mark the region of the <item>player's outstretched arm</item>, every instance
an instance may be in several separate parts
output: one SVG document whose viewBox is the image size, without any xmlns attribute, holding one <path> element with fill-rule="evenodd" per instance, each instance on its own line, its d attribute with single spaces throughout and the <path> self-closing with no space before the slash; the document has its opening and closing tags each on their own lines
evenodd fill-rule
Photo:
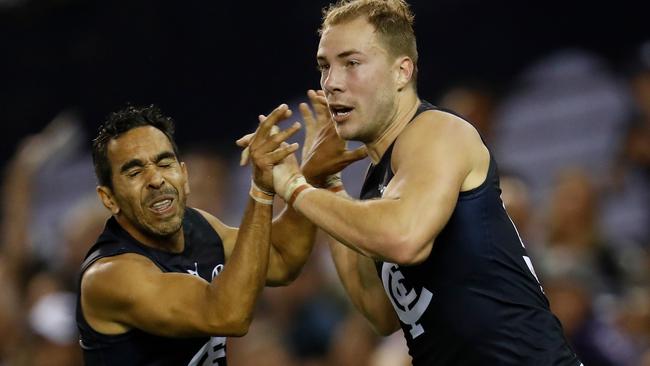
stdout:
<svg viewBox="0 0 650 366">
<path fill-rule="evenodd" d="M 307 94 L 312 108 L 306 103 L 301 103 L 299 107 L 305 127 L 305 140 L 303 145 L 302 156 L 303 167 L 308 167 L 303 173 L 307 181 L 317 186 L 326 186 L 328 176 L 339 172 L 348 165 L 366 156 L 365 149 L 360 149 L 349 152 L 341 139 L 334 140 L 330 138 L 331 133 L 335 133 L 323 93 L 319 91 L 309 90 Z M 285 285 L 293 281 L 298 275 L 312 250 L 316 231 L 316 226 L 302 215 L 296 212 L 291 206 L 287 205 L 281 214 L 274 220 L 272 228 L 272 242 L 267 279 L 267 284 L 272 286 Z M 274 172 L 278 170 L 299 170 L 298 162 L 294 156 L 289 156 L 279 164 L 274 167 Z M 317 163 L 305 164 L 306 161 L 318 159 L 321 154 L 314 157 L 313 153 L 315 146 L 330 153 L 327 162 L 320 159 Z M 245 148 L 255 133 L 251 133 L 238 140 L 237 144 Z M 247 148 L 242 155 L 242 164 L 246 164 L 249 154 Z M 260 120 L 267 118 L 260 115 Z"/>
<path fill-rule="evenodd" d="M 259 133 L 251 143 L 251 154 L 253 162 L 253 181 L 258 188 L 253 188 L 239 231 L 224 270 L 210 282 L 189 274 L 175 273 L 164 273 L 148 259 L 136 254 L 124 254 L 99 260 L 88 269 L 82 279 L 81 301 L 84 314 L 91 326 L 100 333 L 117 334 L 136 328 L 155 334 L 167 336 L 228 335 L 242 335 L 246 333 L 250 323 L 255 302 L 264 285 L 268 264 L 272 210 L 271 202 L 259 192 L 272 189 L 272 166 L 294 152 L 298 145 L 279 145 L 297 129 L 297 125 L 270 138 L 270 128 L 279 120 L 284 118 L 287 112 L 286 105 L 277 109 L 262 123 Z M 225 238 L 224 242 L 233 239 Z"/>
<path fill-rule="evenodd" d="M 289 172 L 281 178 L 274 174 L 274 179 L 280 179 L 285 183 L 275 183 L 278 193 L 291 202 L 294 208 L 336 239 L 365 255 L 375 259 L 405 265 L 415 264 L 427 259 L 435 238 L 447 222 L 453 211 L 460 191 L 478 186 L 485 178 L 489 161 L 489 155 L 475 130 L 465 122 L 451 115 L 441 112 L 425 112 L 410 123 L 395 143 L 392 156 L 392 167 L 395 175 L 385 190 L 382 198 L 362 201 L 344 198 L 323 189 L 300 188 L 297 183 L 296 172 Z"/>
</svg>

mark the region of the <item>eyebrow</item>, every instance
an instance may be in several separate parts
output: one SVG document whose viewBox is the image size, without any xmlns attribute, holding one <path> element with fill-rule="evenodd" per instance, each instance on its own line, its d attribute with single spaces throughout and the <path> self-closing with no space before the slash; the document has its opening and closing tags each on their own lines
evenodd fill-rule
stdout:
<svg viewBox="0 0 650 366">
<path fill-rule="evenodd" d="M 142 167 L 146 164 L 142 160 L 138 159 L 133 159 L 128 161 L 120 167 L 120 172 L 123 173 L 134 167 Z M 170 158 L 176 159 L 176 155 L 170 151 L 164 151 L 157 155 L 152 161 L 156 164 L 162 160 Z"/>
<path fill-rule="evenodd" d="M 350 50 L 339 53 L 340 54 L 336 55 L 336 58 L 345 58 L 352 55 L 357 54 L 361 54 L 361 52 L 357 50 Z M 322 56 L 317 56 L 317 60 L 320 61 L 325 61 L 326 59 L 326 57 L 321 55 Z"/>
</svg>

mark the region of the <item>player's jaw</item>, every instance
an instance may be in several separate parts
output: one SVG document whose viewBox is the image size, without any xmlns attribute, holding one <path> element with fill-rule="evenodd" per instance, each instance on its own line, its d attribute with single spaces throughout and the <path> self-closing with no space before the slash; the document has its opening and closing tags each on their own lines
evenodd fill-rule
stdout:
<svg viewBox="0 0 650 366">
<path fill-rule="evenodd" d="M 167 187 L 160 190 L 152 191 L 146 195 L 141 205 L 141 216 L 138 221 L 152 234 L 159 236 L 165 236 L 173 234 L 179 230 L 181 225 L 185 207 L 184 199 L 180 196 L 178 191 L 172 187 Z"/>
</svg>

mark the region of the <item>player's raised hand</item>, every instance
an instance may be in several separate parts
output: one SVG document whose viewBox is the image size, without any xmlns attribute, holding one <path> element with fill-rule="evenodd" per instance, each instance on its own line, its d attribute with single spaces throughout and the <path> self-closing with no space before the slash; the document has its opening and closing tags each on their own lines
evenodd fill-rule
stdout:
<svg viewBox="0 0 650 366">
<path fill-rule="evenodd" d="M 306 103 L 301 103 L 299 108 L 306 126 L 306 135 L 303 150 L 301 171 L 307 179 L 316 185 L 322 186 L 330 175 L 337 174 L 350 164 L 366 157 L 367 153 L 365 146 L 352 150 L 348 150 L 346 142 L 338 136 L 323 91 L 308 90 L 308 95 L 313 112 Z"/>
<path fill-rule="evenodd" d="M 290 117 L 292 113 L 286 104 L 282 104 L 273 111 L 268 117 L 260 118 L 260 125 L 252 136 L 246 139 L 245 144 L 250 152 L 250 159 L 253 164 L 253 180 L 258 187 L 268 192 L 273 192 L 273 167 L 298 149 L 298 144 L 283 144 L 284 141 L 300 129 L 300 124 L 297 122 L 287 129 L 273 133 L 273 128 L 280 122 Z M 242 138 L 236 143 L 240 144 Z"/>
</svg>

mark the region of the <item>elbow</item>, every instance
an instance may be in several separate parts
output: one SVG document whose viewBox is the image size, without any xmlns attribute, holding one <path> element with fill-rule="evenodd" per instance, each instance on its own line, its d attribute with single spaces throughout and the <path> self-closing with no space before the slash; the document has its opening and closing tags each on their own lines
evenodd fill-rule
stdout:
<svg viewBox="0 0 650 366">
<path fill-rule="evenodd" d="M 279 280 L 280 286 L 286 286 L 290 284 L 297 279 L 299 275 L 301 272 L 302 267 L 298 267 L 296 268 L 287 268 L 284 272 Z"/>
<path fill-rule="evenodd" d="M 244 336 L 248 333 L 250 326 L 252 322 L 252 313 L 251 315 L 238 317 L 230 320 L 230 324 L 228 326 L 229 330 L 227 335 L 229 336 L 240 337 Z"/>
<path fill-rule="evenodd" d="M 248 332 L 250 327 L 250 322 L 248 323 L 243 323 L 238 326 L 239 327 L 234 328 L 232 332 L 227 336 L 236 337 L 241 337 L 245 336 Z"/>
<path fill-rule="evenodd" d="M 375 323 L 372 327 L 373 331 L 378 335 L 384 337 L 389 336 L 395 332 L 400 328 L 398 323 L 397 325 L 393 324 L 385 324 L 380 325 Z"/>
<path fill-rule="evenodd" d="M 411 266 L 419 264 L 425 261 L 429 257 L 432 247 L 432 241 L 425 242 L 415 239 L 412 235 L 404 234 L 399 234 L 401 235 L 388 236 L 386 241 L 384 242 L 384 246 L 387 250 L 383 259 L 402 266 Z"/>
<path fill-rule="evenodd" d="M 252 320 L 252 314 L 237 314 L 236 312 L 232 312 L 224 318 L 218 319 L 210 328 L 208 333 L 214 336 L 228 336 L 239 337 L 244 336 L 248 333 Z"/>
<path fill-rule="evenodd" d="M 302 266 L 294 269 L 284 268 L 281 270 L 276 270 L 268 274 L 266 282 L 266 286 L 277 287 L 287 286 L 295 281 L 301 272 Z"/>
</svg>

